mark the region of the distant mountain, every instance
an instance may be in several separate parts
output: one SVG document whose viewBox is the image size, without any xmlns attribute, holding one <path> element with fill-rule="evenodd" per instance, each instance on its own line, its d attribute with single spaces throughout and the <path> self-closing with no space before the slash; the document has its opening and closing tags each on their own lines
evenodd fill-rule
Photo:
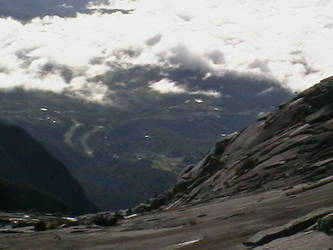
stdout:
<svg viewBox="0 0 333 250">
<path fill-rule="evenodd" d="M 148 66 L 125 69 L 99 76 L 91 81 L 102 82 L 113 90 L 110 94 L 111 104 L 94 104 L 63 95 L 46 92 L 16 90 L 0 92 L 0 119 L 24 127 L 61 161 L 66 165 L 73 176 L 80 182 L 88 197 L 92 201 L 102 210 L 119 209 L 133 206 L 171 187 L 176 182 L 176 176 L 184 166 L 198 161 L 216 141 L 226 134 L 241 130 L 256 120 L 261 115 L 292 96 L 290 92 L 273 82 L 231 75 L 205 78 L 203 73 L 188 70 L 152 68 Z M 187 86 L 188 92 L 173 94 L 162 94 L 149 87 L 151 82 L 160 81 L 166 77 L 170 80 Z"/>
<path fill-rule="evenodd" d="M 79 213 L 90 212 L 95 211 L 95 207 L 87 199 L 82 189 L 76 180 L 70 174 L 63 164 L 58 161 L 49 153 L 36 141 L 21 128 L 0 123 L 0 193 L 1 197 L 0 210 L 21 210 L 34 209 L 38 211 L 50 212 Z"/>
</svg>

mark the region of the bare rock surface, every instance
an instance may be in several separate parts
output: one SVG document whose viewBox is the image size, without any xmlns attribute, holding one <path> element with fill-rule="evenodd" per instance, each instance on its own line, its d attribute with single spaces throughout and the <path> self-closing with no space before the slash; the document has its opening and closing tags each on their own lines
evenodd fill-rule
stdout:
<svg viewBox="0 0 333 250">
<path fill-rule="evenodd" d="M 254 248 L 254 250 L 265 250 L 269 249 L 282 250 L 288 249 L 301 250 L 315 250 L 313 249 L 322 250 L 330 250 L 333 244 L 332 238 L 325 234 L 320 232 L 305 232 L 307 233 L 302 232 L 292 236 L 276 240 L 264 246 Z"/>
<path fill-rule="evenodd" d="M 92 224 L 67 227 L 38 232 L 34 232 L 32 228 L 21 233 L 0 233 L 0 247 L 10 249 L 148 249 L 247 249 L 253 247 L 242 244 L 258 232 L 267 230 L 285 225 L 295 220 L 299 223 L 306 219 L 327 214 L 333 205 L 333 198 L 331 194 L 333 183 L 325 185 L 298 194 L 292 197 L 286 195 L 286 191 L 280 190 L 268 191 L 256 194 L 242 194 L 231 197 L 218 198 L 208 202 L 165 210 L 125 217 L 117 222 L 117 226 L 109 227 L 103 227 Z M 315 238 L 311 238 L 304 228 L 294 234 L 284 237 L 278 237 L 274 240 L 262 245 L 262 247 L 274 244 L 276 240 L 287 241 L 291 238 L 296 246 L 296 241 L 306 243 L 312 239 L 320 239 L 325 238 L 326 242 L 333 237 L 315 229 L 309 231 Z M 327 208 L 320 213 L 317 207 Z M 309 224 L 316 224 L 315 219 Z M 289 249 L 300 249 L 298 248 L 285 248 Z"/>
<path fill-rule="evenodd" d="M 319 221 L 320 229 L 325 230 L 332 226 L 331 220 L 331 216 L 326 215 L 333 213 L 333 207 L 329 208 L 324 208 L 318 209 L 304 216 L 291 221 L 288 224 L 281 226 L 262 231 L 258 233 L 245 242 L 244 241 L 244 245 L 250 246 L 254 246 L 263 245 L 268 243 L 274 240 L 292 235 L 305 230 Z"/>
<path fill-rule="evenodd" d="M 167 203 L 175 206 L 213 198 L 221 196 L 228 196 L 244 192 L 259 192 L 266 190 L 304 184 L 304 188 L 311 188 L 332 181 L 333 169 L 333 78 L 328 78 L 311 88 L 301 93 L 289 102 L 282 105 L 270 114 L 262 118 L 255 124 L 244 130 L 240 133 L 227 136 L 222 141 L 217 143 L 215 148 L 195 166 L 190 166 L 182 172 L 176 185 L 168 195 Z"/>
</svg>

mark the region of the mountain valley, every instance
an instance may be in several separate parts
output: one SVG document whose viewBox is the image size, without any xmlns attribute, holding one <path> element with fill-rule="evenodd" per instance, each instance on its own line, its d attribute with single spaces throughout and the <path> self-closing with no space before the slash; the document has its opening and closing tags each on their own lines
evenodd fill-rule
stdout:
<svg viewBox="0 0 333 250">
<path fill-rule="evenodd" d="M 164 72 L 157 68 L 137 67 L 127 70 L 121 70 L 117 73 L 101 76 L 104 83 L 109 85 L 111 90 L 117 91 L 115 96 L 111 93 L 105 103 L 101 104 L 89 102 L 67 95 L 20 89 L 0 92 L 0 103 L 2 107 L 0 118 L 5 122 L 25 128 L 32 136 L 38 140 L 58 159 L 62 162 L 79 182 L 90 200 L 101 210 L 115 210 L 131 207 L 169 188 L 175 183 L 177 174 L 187 165 L 198 161 L 217 140 L 228 134 L 242 129 L 255 121 L 258 117 L 292 96 L 289 91 L 272 82 L 247 79 L 231 75 L 203 79 L 204 75 L 197 72 L 182 70 L 171 70 Z M 148 87 L 150 81 L 162 81 L 166 72 L 171 80 L 182 79 L 191 91 L 177 94 L 162 94 Z M 116 87 L 119 82 L 128 84 Z"/>
</svg>

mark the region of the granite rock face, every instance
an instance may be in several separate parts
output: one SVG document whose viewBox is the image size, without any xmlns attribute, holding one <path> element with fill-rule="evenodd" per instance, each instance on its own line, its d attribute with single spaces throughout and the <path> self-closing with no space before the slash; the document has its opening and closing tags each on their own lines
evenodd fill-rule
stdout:
<svg viewBox="0 0 333 250">
<path fill-rule="evenodd" d="M 238 134 L 232 134 L 216 144 L 216 147 L 195 166 L 188 166 L 180 175 L 177 183 L 168 195 L 167 203 L 172 206 L 179 206 L 223 196 L 230 196 L 238 193 L 255 192 L 280 188 L 291 188 L 296 185 L 302 185 L 298 188 L 311 188 L 311 184 L 323 182 L 331 182 L 330 178 L 325 179 L 333 174 L 333 77 L 323 80 L 318 84 L 298 95 L 289 102 L 280 105 L 278 109 L 267 115 L 260 118 L 257 123 L 249 127 Z"/>
</svg>

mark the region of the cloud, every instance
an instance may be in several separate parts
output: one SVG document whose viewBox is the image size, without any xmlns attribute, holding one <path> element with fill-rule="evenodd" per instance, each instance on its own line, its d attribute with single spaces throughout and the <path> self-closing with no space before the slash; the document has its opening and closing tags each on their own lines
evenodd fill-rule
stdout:
<svg viewBox="0 0 333 250">
<path fill-rule="evenodd" d="M 203 90 L 191 91 L 184 85 L 179 84 L 175 82 L 165 78 L 155 82 L 151 82 L 149 83 L 149 87 L 153 90 L 158 92 L 162 94 L 181 94 L 196 95 L 200 95 L 218 98 L 216 97 L 221 97 L 221 94 L 219 92 L 212 90 Z"/>
<path fill-rule="evenodd" d="M 188 92 L 192 95 L 202 95 L 210 97 L 214 97 L 217 98 L 222 96 L 221 93 L 218 92 L 213 90 L 209 90 L 203 91 L 205 90 L 199 90 L 201 91 L 196 91 Z"/>
<path fill-rule="evenodd" d="M 152 89 L 162 94 L 176 94 L 185 93 L 186 91 L 184 87 L 182 86 L 177 86 L 176 83 L 171 81 L 167 79 L 162 79 L 162 80 L 155 82 L 150 83 L 149 86 Z"/>
<path fill-rule="evenodd" d="M 190 51 L 185 45 L 181 44 L 175 47 L 170 49 L 169 53 L 166 57 L 165 54 L 163 60 L 167 61 L 170 66 L 186 69 L 200 71 L 208 72 L 209 71 L 209 67 L 207 63 L 201 55 L 197 53 Z"/>
<path fill-rule="evenodd" d="M 59 5 L 59 7 L 62 7 L 66 9 L 73 9 L 74 7 L 74 6 L 66 4 L 67 3 L 62 3 L 64 4 Z"/>
<path fill-rule="evenodd" d="M 180 68 L 197 71 L 209 75 L 222 75 L 231 72 L 241 75 L 250 75 L 274 80 L 294 90 L 302 90 L 319 80 L 332 74 L 333 64 L 331 57 L 333 53 L 333 21 L 330 11 L 333 7 L 333 1 L 329 0 L 290 1 L 256 0 L 246 0 L 240 1 L 226 0 L 222 2 L 217 0 L 178 1 L 172 0 L 157 1 L 153 0 L 112 0 L 98 6 L 91 4 L 89 8 L 96 11 L 79 14 L 71 19 L 52 16 L 36 18 L 25 24 L 10 18 L 0 18 L 0 88 L 6 88 L 20 86 L 26 89 L 37 89 L 63 92 L 95 101 L 104 101 L 112 90 L 112 84 L 105 85 L 99 81 L 93 82 L 98 76 L 124 68 L 146 65 L 170 68 Z M 167 83 L 164 79 L 165 91 L 181 91 L 180 85 Z M 159 90 L 163 89 L 160 83 L 155 86 Z"/>
<path fill-rule="evenodd" d="M 146 44 L 149 46 L 153 46 L 158 43 L 159 43 L 162 38 L 162 35 L 158 34 L 146 40 Z"/>
</svg>

